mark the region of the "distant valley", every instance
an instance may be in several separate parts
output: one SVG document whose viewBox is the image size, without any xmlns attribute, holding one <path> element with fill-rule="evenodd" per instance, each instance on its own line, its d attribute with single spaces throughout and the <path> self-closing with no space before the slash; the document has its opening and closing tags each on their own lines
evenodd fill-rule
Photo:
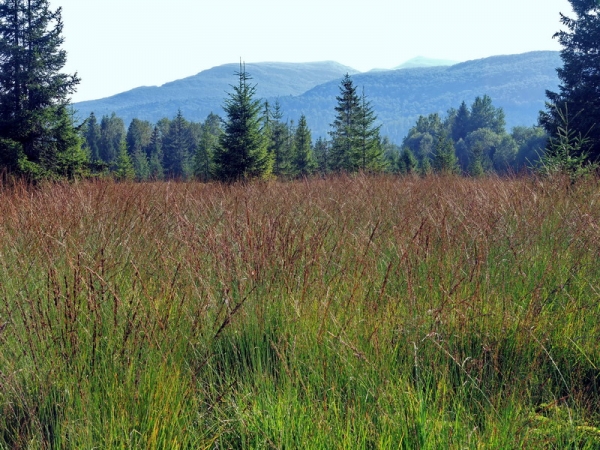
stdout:
<svg viewBox="0 0 600 450">
<path fill-rule="evenodd" d="M 305 114 L 314 137 L 325 136 L 333 119 L 340 79 L 347 73 L 351 74 L 355 85 L 370 99 L 382 125 L 382 134 L 399 143 L 419 116 L 435 112 L 443 114 L 451 107 L 458 107 L 461 101 L 472 102 L 475 97 L 487 94 L 493 99 L 494 105 L 504 108 L 508 127 L 536 124 L 538 112 L 544 108 L 545 90 L 558 88 L 556 68 L 562 65 L 558 52 L 541 51 L 515 55 L 497 56 L 455 64 L 450 61 L 416 58 L 393 70 L 379 70 L 363 73 L 334 62 L 300 63 L 268 63 L 246 64 L 246 69 L 257 86 L 257 95 L 273 103 L 279 99 L 285 119 L 297 121 L 301 114 Z M 141 87 L 107 98 L 73 104 L 78 117 L 84 120 L 92 111 L 99 117 L 116 113 L 128 124 L 134 117 L 155 122 L 164 117 L 174 118 L 179 108 L 188 120 L 203 121 L 211 111 L 223 116 L 222 105 L 236 80 L 234 73 L 239 70 L 239 64 L 228 64 L 204 71 L 194 76 L 171 82 L 159 87 Z"/>
</svg>

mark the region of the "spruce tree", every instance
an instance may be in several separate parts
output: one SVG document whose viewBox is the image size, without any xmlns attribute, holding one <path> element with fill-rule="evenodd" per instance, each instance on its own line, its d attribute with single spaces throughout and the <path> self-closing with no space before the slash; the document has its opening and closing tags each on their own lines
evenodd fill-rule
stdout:
<svg viewBox="0 0 600 450">
<path fill-rule="evenodd" d="M 12 171 L 19 171 L 32 178 L 50 177 L 58 175 L 59 165 L 64 165 L 71 156 L 79 160 L 81 156 L 81 144 L 70 113 L 69 96 L 74 93 L 79 80 L 77 76 L 60 73 L 66 62 L 66 52 L 61 49 L 64 40 L 62 36 L 63 26 L 60 8 L 52 12 L 47 0 L 0 0 L 0 164 Z"/>
<path fill-rule="evenodd" d="M 251 77 L 245 70 L 245 66 L 240 63 L 240 71 L 236 73 L 239 79 L 238 85 L 232 86 L 233 91 L 225 102 L 224 109 L 227 115 L 224 131 L 220 139 L 220 144 L 215 153 L 216 170 L 218 178 L 227 182 L 257 178 L 268 178 L 272 171 L 273 163 L 272 155 L 268 150 L 268 142 L 262 132 L 261 102 L 255 99 L 256 87 L 249 84 Z"/>
<path fill-rule="evenodd" d="M 95 162 L 100 159 L 99 152 L 100 139 L 101 135 L 100 126 L 94 113 L 92 112 L 87 120 L 85 124 L 84 135 L 84 147 L 88 150 L 90 157 L 90 162 Z"/>
<path fill-rule="evenodd" d="M 363 171 L 376 172 L 380 172 L 385 170 L 387 166 L 381 142 L 380 133 L 381 125 L 375 125 L 377 118 L 371 104 L 366 98 L 363 87 L 362 95 L 360 101 L 360 106 L 357 117 L 358 152 L 357 153 L 359 169 Z"/>
<path fill-rule="evenodd" d="M 180 109 L 174 120 L 170 122 L 169 128 L 167 133 L 164 137 L 162 146 L 163 154 L 164 167 L 167 177 L 172 178 L 185 179 L 191 175 L 192 168 L 190 159 L 194 152 L 196 147 L 193 136 L 190 129 L 190 124 L 183 116 Z"/>
<path fill-rule="evenodd" d="M 360 118 L 360 107 L 361 103 L 350 75 L 346 74 L 340 85 L 340 95 L 336 96 L 338 104 L 335 108 L 336 114 L 334 121 L 331 125 L 332 129 L 329 133 L 331 137 L 330 158 L 330 166 L 333 171 L 345 171 L 350 172 L 358 169 L 357 162 L 357 150 L 359 146 L 358 125 Z"/>
<path fill-rule="evenodd" d="M 574 18 L 561 14 L 561 22 L 567 29 L 558 32 L 554 35 L 563 47 L 560 54 L 564 65 L 556 71 L 561 82 L 558 92 L 546 91 L 548 100 L 545 111 L 540 114 L 540 123 L 552 138 L 559 139 L 568 123 L 569 132 L 575 139 L 586 138 L 577 155 L 572 156 L 588 155 L 591 160 L 600 159 L 600 2 L 596 0 L 569 0 L 575 14 Z"/>
<path fill-rule="evenodd" d="M 312 174 L 316 168 L 316 164 L 312 149 L 312 139 L 310 130 L 309 130 L 305 116 L 301 115 L 295 134 L 294 143 L 294 147 L 293 170 L 296 176 L 306 176 Z"/>
</svg>

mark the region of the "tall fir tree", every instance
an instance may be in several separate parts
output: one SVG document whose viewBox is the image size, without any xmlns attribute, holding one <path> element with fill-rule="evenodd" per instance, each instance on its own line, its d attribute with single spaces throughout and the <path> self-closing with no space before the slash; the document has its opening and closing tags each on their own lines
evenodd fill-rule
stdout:
<svg viewBox="0 0 600 450">
<path fill-rule="evenodd" d="M 351 172 L 357 170 L 357 150 L 359 146 L 358 125 L 360 118 L 360 107 L 361 103 L 350 75 L 346 74 L 340 85 L 340 95 L 336 96 L 337 104 L 335 108 L 336 115 L 334 121 L 331 125 L 332 130 L 329 133 L 331 137 L 330 158 L 330 166 L 333 171 L 342 171 Z"/>
<path fill-rule="evenodd" d="M 564 66 L 556 70 L 561 83 L 558 92 L 546 91 L 547 100 L 546 111 L 540 113 L 540 122 L 552 139 L 559 139 L 566 131 L 576 140 L 586 138 L 579 152 L 587 155 L 592 160 L 600 160 L 600 2 L 596 0 L 569 0 L 575 14 L 574 19 L 561 13 L 560 20 L 565 28 L 554 35 L 562 46 L 561 57 Z M 568 123 L 569 130 L 563 130 Z M 571 147 L 577 147 L 573 141 Z"/>
<path fill-rule="evenodd" d="M 377 117 L 371 104 L 366 98 L 363 87 L 362 95 L 360 99 L 360 106 L 357 117 L 358 150 L 357 154 L 358 160 L 358 166 L 360 170 L 371 172 L 381 172 L 385 170 L 387 166 L 381 141 L 380 133 L 381 125 L 375 125 Z"/>
<path fill-rule="evenodd" d="M 298 125 L 295 132 L 294 145 L 293 171 L 295 175 L 300 177 L 307 176 L 313 173 L 316 168 L 316 164 L 312 149 L 312 139 L 310 130 L 309 130 L 305 116 L 301 115 Z"/>
<path fill-rule="evenodd" d="M 273 162 L 272 156 L 268 149 L 268 141 L 262 133 L 263 118 L 261 112 L 261 102 L 255 99 L 256 87 L 249 84 L 251 77 L 245 70 L 245 66 L 240 63 L 240 71 L 236 73 L 239 80 L 238 85 L 232 86 L 233 90 L 226 101 L 224 107 L 227 117 L 223 133 L 220 139 L 220 144 L 215 153 L 215 157 L 217 176 L 221 180 L 230 182 L 255 178 L 268 178 L 272 172 Z"/>
<path fill-rule="evenodd" d="M 184 117 L 180 109 L 177 115 L 170 123 L 168 131 L 163 139 L 163 159 L 165 172 L 168 178 L 185 179 L 191 175 L 192 170 L 191 163 L 191 159 L 196 147 L 189 123 Z"/>
<path fill-rule="evenodd" d="M 82 159 L 81 143 L 70 112 L 70 96 L 74 93 L 79 80 L 77 76 L 60 73 L 66 62 L 66 52 L 60 48 L 64 41 L 61 8 L 52 11 L 47 0 L 0 0 L 0 164 L 11 171 L 18 171 L 34 179 L 59 175 L 59 165 L 64 166 L 72 156 L 75 162 Z"/>
<path fill-rule="evenodd" d="M 99 150 L 101 134 L 100 126 L 93 111 L 87 120 L 86 120 L 84 132 L 84 147 L 88 150 L 90 157 L 90 161 L 93 162 L 98 161 L 100 158 Z"/>
</svg>

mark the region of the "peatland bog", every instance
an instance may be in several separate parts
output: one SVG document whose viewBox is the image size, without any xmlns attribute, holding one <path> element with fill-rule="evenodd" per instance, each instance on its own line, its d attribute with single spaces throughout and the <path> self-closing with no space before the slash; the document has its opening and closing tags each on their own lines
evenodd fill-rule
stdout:
<svg viewBox="0 0 600 450">
<path fill-rule="evenodd" d="M 0 186 L 0 449 L 138 448 L 142 449 L 309 448 L 333 449 L 600 448 L 600 184 L 594 179 L 575 184 L 547 179 L 430 177 L 423 179 L 357 175 L 281 183 L 276 181 L 239 184 L 81 182 L 30 187 L 16 183 Z"/>
</svg>

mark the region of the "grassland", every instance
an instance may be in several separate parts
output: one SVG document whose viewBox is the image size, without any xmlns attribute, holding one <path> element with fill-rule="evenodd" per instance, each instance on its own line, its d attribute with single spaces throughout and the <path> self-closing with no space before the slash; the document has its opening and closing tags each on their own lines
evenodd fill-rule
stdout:
<svg viewBox="0 0 600 450">
<path fill-rule="evenodd" d="M 0 449 L 123 449 L 334 448 L 357 449 L 600 448 L 600 186 L 596 179 L 572 186 L 556 181 L 525 179 L 398 178 L 357 176 L 294 182 L 233 185 L 178 183 L 135 184 L 87 183 L 30 188 L 17 184 L 0 189 Z"/>
</svg>

